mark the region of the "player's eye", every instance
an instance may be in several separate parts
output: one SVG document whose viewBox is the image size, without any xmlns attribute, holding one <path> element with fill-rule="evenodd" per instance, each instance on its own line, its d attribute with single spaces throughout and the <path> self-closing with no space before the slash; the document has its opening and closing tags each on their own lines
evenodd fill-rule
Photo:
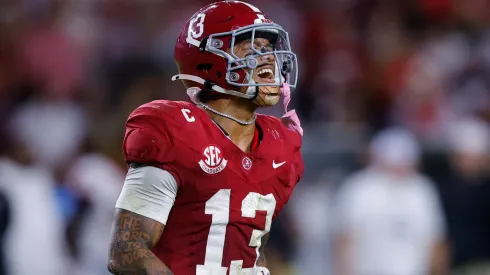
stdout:
<svg viewBox="0 0 490 275">
<path fill-rule="evenodd" d="M 260 51 L 262 53 L 268 53 L 273 51 L 273 47 L 269 46 L 265 46 L 261 48 Z"/>
</svg>

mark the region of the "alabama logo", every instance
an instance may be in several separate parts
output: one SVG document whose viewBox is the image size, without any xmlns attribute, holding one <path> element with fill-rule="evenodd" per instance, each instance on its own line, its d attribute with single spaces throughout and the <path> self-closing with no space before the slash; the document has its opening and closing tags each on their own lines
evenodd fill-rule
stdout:
<svg viewBox="0 0 490 275">
<path fill-rule="evenodd" d="M 209 174 L 215 174 L 221 172 L 226 166 L 228 161 L 223 157 L 223 154 L 220 148 L 216 146 L 212 145 L 205 148 L 203 154 L 204 158 L 199 161 L 200 166 L 203 171 Z"/>
</svg>

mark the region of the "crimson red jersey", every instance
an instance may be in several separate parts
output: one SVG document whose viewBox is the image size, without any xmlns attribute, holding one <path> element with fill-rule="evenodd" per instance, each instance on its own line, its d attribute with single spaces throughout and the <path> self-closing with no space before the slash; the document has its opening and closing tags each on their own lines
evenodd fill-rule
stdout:
<svg viewBox="0 0 490 275">
<path fill-rule="evenodd" d="M 261 142 L 255 150 L 247 153 L 238 148 L 209 117 L 204 111 L 191 103 L 160 100 L 143 105 L 134 111 L 128 119 L 123 149 L 127 163 L 141 163 L 158 167 L 170 172 L 178 183 L 178 193 L 163 233 L 159 242 L 153 251 L 176 275 L 200 275 L 251 274 L 257 260 L 262 236 L 269 231 L 273 219 L 289 199 L 304 170 L 303 162 L 300 150 L 302 139 L 300 134 L 285 127 L 278 118 L 258 114 L 256 122 L 263 134 Z"/>
</svg>

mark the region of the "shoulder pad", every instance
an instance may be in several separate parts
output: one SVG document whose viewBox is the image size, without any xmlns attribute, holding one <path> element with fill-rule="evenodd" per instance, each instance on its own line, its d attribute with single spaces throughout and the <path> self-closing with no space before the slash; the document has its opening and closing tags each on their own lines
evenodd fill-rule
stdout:
<svg viewBox="0 0 490 275">
<path fill-rule="evenodd" d="M 123 152 L 127 163 L 141 163 L 151 165 L 158 165 L 175 160 L 175 152 L 170 150 L 173 146 L 173 132 L 178 131 L 180 120 L 186 120 L 182 113 L 182 109 L 191 108 L 197 108 L 193 104 L 185 102 L 178 102 L 163 100 L 159 100 L 144 104 L 137 108 L 129 117 L 126 123 L 126 129 L 123 144 Z"/>
<path fill-rule="evenodd" d="M 271 129 L 278 131 L 281 136 L 282 136 L 287 148 L 290 148 L 288 153 L 292 155 L 293 161 L 291 175 L 293 175 L 292 182 L 293 184 L 297 184 L 303 176 L 304 170 L 304 164 L 301 151 L 302 140 L 302 136 L 300 133 L 293 129 L 288 128 L 282 121 L 282 120 L 272 116 L 260 115 L 260 119 L 264 122 L 264 126 L 265 125 Z"/>
<path fill-rule="evenodd" d="M 282 120 L 273 116 L 265 115 L 258 115 L 261 117 L 262 121 L 272 129 L 274 129 L 280 132 L 280 133 L 284 138 L 285 142 L 286 142 L 295 149 L 292 150 L 298 150 L 301 148 L 302 142 L 302 135 L 295 130 L 288 128 L 282 121 Z"/>
<path fill-rule="evenodd" d="M 160 119 L 172 120 L 177 117 L 174 115 L 179 114 L 181 115 L 182 109 L 188 109 L 193 110 L 191 109 L 198 108 L 193 104 L 188 102 L 178 101 L 160 100 L 156 100 L 142 105 L 137 108 L 137 109 L 133 111 L 129 117 L 128 121 L 137 116 L 155 116 L 160 117 Z"/>
</svg>

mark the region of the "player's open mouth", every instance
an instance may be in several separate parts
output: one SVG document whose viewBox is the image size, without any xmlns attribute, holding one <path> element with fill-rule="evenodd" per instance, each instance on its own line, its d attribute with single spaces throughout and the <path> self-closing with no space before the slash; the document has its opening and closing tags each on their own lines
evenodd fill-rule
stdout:
<svg viewBox="0 0 490 275">
<path fill-rule="evenodd" d="M 274 67 L 270 65 L 262 65 L 264 66 L 259 66 L 257 70 L 257 75 L 260 79 L 260 82 L 267 83 L 275 83 L 275 78 Z"/>
</svg>

